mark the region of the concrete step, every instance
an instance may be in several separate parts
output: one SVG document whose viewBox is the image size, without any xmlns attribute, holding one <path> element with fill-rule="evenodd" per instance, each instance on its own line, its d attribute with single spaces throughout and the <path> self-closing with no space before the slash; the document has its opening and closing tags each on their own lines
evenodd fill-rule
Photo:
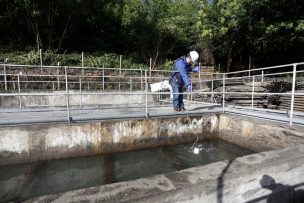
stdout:
<svg viewBox="0 0 304 203">
<path fill-rule="evenodd" d="M 296 99 L 295 98 L 294 103 L 304 104 L 304 100 L 298 100 Z M 287 99 L 289 100 L 280 100 L 281 103 L 290 103 L 291 101 L 291 99 Z"/>
<path fill-rule="evenodd" d="M 232 100 L 230 101 L 237 100 L 252 100 L 252 96 L 251 95 L 245 96 L 233 96 L 226 94 L 225 95 L 226 100 Z M 267 100 L 267 99 L 261 96 L 255 96 L 254 95 L 253 100 Z M 222 94 L 214 93 L 214 95 L 222 97 Z"/>
<path fill-rule="evenodd" d="M 298 108 L 294 107 L 294 111 L 304 112 L 304 109 L 302 108 Z M 279 107 L 280 110 L 290 110 L 290 107 Z"/>
<path fill-rule="evenodd" d="M 282 98 L 284 99 L 280 98 L 280 101 L 284 102 L 285 101 L 291 101 L 291 97 L 289 98 Z M 304 102 L 304 98 L 294 98 L 295 101 Z"/>
<path fill-rule="evenodd" d="M 279 108 L 290 109 L 292 108 L 288 105 L 279 105 Z M 298 106 L 294 106 L 294 110 L 295 109 L 299 110 L 304 111 L 304 107 Z"/>
<path fill-rule="evenodd" d="M 232 101 L 231 103 L 240 104 L 252 104 L 252 101 L 250 100 L 234 100 L 236 101 Z M 266 100 L 260 101 L 253 100 L 253 104 L 267 104 L 267 101 Z"/>
<path fill-rule="evenodd" d="M 300 95 L 294 95 L 294 98 L 304 99 L 304 96 Z M 281 99 L 291 98 L 291 94 L 290 96 L 283 95 L 282 97 L 281 95 Z"/>
</svg>

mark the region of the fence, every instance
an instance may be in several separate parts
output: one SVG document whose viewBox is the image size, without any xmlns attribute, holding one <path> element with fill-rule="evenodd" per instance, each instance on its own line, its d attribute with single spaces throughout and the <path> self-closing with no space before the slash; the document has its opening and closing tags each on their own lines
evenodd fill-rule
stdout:
<svg viewBox="0 0 304 203">
<path fill-rule="evenodd" d="M 145 110 L 145 116 L 148 117 L 151 111 L 148 107 L 157 103 L 163 106 L 170 106 L 169 92 L 150 92 L 149 89 L 150 84 L 168 79 L 169 72 L 165 71 L 146 69 L 118 69 L 102 68 L 80 67 L 46 66 L 14 65 L 10 64 L 0 64 L 0 75 L 1 79 L 0 83 L 1 93 L 0 93 L 2 108 L 15 108 L 17 105 L 3 105 L 8 98 L 18 98 L 18 108 L 20 109 L 27 108 L 23 103 L 23 98 L 28 97 L 34 97 L 49 96 L 65 98 L 67 117 L 70 122 L 70 108 L 76 105 L 70 103 L 70 99 L 76 97 L 80 100 L 76 103 L 80 107 L 86 105 L 82 98 L 89 95 L 102 97 L 106 95 L 121 96 L 126 95 L 130 97 L 141 96 L 139 103 Z M 278 109 L 256 108 L 256 102 L 260 97 L 279 96 L 290 96 L 290 102 L 289 109 L 287 112 L 289 116 L 289 123 L 293 124 L 295 97 L 304 97 L 304 92 L 296 92 L 296 85 L 302 77 L 304 63 L 296 63 L 291 64 L 224 73 L 200 73 L 191 77 L 192 84 L 195 91 L 186 95 L 191 97 L 189 100 L 195 100 L 199 95 L 203 95 L 205 99 L 200 99 L 201 104 L 221 104 L 221 112 L 228 112 L 232 108 L 241 108 L 253 111 L 270 111 L 276 113 L 286 114 L 286 111 Z M 282 79 L 291 83 L 291 92 L 258 92 L 260 84 L 274 81 Z M 237 104 L 231 105 L 228 100 L 232 98 L 250 98 L 250 103 L 242 106 Z M 231 88 L 232 83 L 235 89 L 238 83 L 244 91 L 237 91 Z M 242 84 L 246 84 L 247 89 L 243 88 Z M 107 105 L 112 105 L 110 101 Z"/>
</svg>

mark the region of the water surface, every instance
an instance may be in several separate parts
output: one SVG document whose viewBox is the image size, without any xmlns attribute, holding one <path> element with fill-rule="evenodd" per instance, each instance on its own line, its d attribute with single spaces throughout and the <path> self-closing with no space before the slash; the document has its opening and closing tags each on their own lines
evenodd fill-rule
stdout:
<svg viewBox="0 0 304 203">
<path fill-rule="evenodd" d="M 134 151 L 95 156 L 74 158 L 70 159 L 46 161 L 28 164 L 23 164 L 4 166 L 0 167 L 0 201 L 18 201 L 41 195 L 50 194 L 83 188 L 130 180 L 179 170 L 192 167 L 199 166 L 223 160 L 232 159 L 241 156 L 250 154 L 253 152 L 221 140 L 214 140 L 212 141 L 201 141 L 195 145 L 201 149 L 200 154 L 194 154 L 191 147 L 194 143 L 185 144 L 174 146 L 166 146 L 150 149 L 146 149 Z"/>
</svg>

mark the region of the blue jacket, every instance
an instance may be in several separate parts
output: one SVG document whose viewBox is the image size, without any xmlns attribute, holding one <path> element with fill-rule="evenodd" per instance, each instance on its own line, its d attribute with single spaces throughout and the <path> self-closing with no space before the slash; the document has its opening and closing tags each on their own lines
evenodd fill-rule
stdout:
<svg viewBox="0 0 304 203">
<path fill-rule="evenodd" d="M 169 81 L 173 79 L 177 82 L 179 86 L 184 86 L 185 84 L 186 88 L 188 85 L 191 85 L 191 83 L 189 79 L 188 74 L 190 72 L 192 72 L 191 64 L 189 64 L 186 62 L 186 58 L 187 57 L 183 56 L 174 61 L 172 72 L 171 72 Z"/>
</svg>

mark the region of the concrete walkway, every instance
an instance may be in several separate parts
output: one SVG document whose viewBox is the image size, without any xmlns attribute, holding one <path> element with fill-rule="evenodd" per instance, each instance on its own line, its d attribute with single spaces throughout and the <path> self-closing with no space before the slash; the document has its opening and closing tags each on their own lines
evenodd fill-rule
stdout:
<svg viewBox="0 0 304 203">
<path fill-rule="evenodd" d="M 199 115 L 209 113 L 223 113 L 222 106 L 217 104 L 211 104 L 196 102 L 186 102 L 185 103 L 187 111 L 181 112 L 175 112 L 170 104 L 160 104 L 155 103 L 148 106 L 148 114 L 146 114 L 146 109 L 144 105 L 111 105 L 79 107 L 71 107 L 68 112 L 67 108 L 59 107 L 32 108 L 22 109 L 13 108 L 9 109 L 0 109 L 0 126 L 13 125 L 26 125 L 42 123 L 60 123 L 75 122 L 86 122 L 94 120 L 132 119 L 139 119 L 146 118 L 146 115 L 151 118 L 156 117 L 184 116 L 191 115 Z M 284 113 L 280 113 L 265 109 L 255 110 L 232 107 L 225 107 L 225 113 L 234 114 L 251 117 L 288 123 L 290 122 L 290 118 L 288 112 Z M 304 115 L 296 112 L 292 120 L 293 124 L 304 125 Z"/>
<path fill-rule="evenodd" d="M 141 105 L 105 105 L 107 106 L 74 107 L 69 109 L 69 115 L 66 108 L 61 107 L 43 108 L 14 109 L 0 109 L 0 125 L 13 125 L 41 123 L 47 123 L 54 122 L 58 123 L 63 122 L 69 122 L 68 114 L 71 122 L 83 122 L 95 120 L 129 119 L 137 119 L 146 118 L 146 108 Z M 194 115 L 206 113 L 214 113 L 221 112 L 221 108 L 219 105 L 205 104 L 195 102 L 191 102 L 186 105 L 187 111 L 181 112 L 175 112 L 170 104 L 155 104 L 148 106 L 148 117 L 176 116 L 179 115 Z"/>
</svg>

